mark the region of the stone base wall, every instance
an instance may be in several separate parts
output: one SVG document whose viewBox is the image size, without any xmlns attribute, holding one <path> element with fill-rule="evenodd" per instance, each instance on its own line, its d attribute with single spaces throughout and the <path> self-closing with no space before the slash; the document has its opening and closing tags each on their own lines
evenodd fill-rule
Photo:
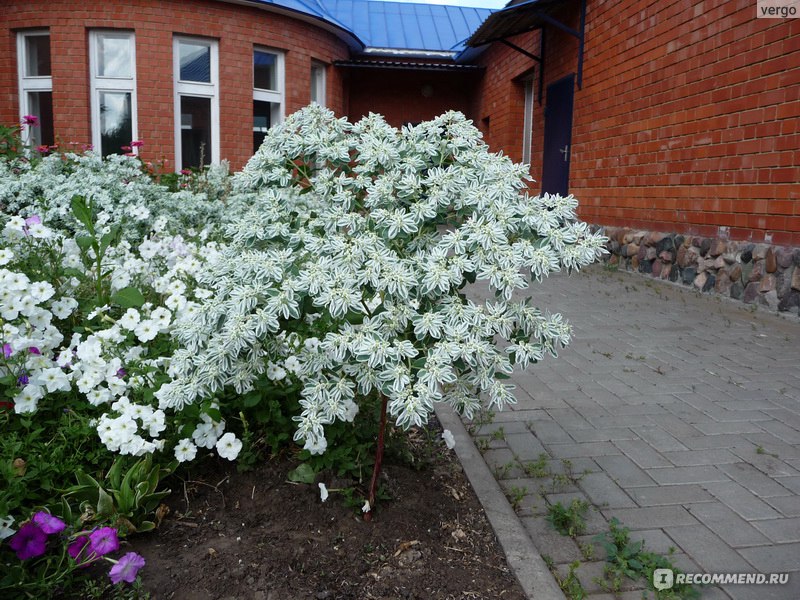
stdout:
<svg viewBox="0 0 800 600">
<path fill-rule="evenodd" d="M 716 293 L 750 304 L 762 305 L 776 311 L 800 314 L 800 248 L 780 247 L 762 243 L 758 244 L 695 236 L 620 228 L 605 228 L 604 233 L 608 238 L 606 263 L 630 271 L 637 271 L 655 278 L 677 282 L 703 292 Z"/>
</svg>

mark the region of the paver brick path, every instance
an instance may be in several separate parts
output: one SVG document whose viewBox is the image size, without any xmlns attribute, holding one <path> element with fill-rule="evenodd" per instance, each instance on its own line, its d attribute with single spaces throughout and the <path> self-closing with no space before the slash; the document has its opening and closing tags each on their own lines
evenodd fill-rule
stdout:
<svg viewBox="0 0 800 600">
<path fill-rule="evenodd" d="M 571 346 L 514 377 L 518 403 L 475 431 L 486 461 L 510 496 L 514 488 L 528 491 L 516 509 L 541 554 L 551 557 L 562 574 L 574 559 L 582 562 L 577 574 L 592 599 L 611 598 L 593 579 L 602 573 L 604 552 L 598 547 L 588 560 L 576 542 L 555 532 L 544 519 L 547 504 L 584 497 L 596 508 L 589 514 L 586 535 L 576 541 L 590 544 L 593 534 L 607 530 L 607 520 L 615 516 L 632 530 L 633 539 L 644 539 L 647 548 L 664 553 L 675 547 L 673 562 L 687 572 L 766 573 L 791 571 L 788 586 L 727 586 L 703 589 L 703 599 L 800 599 L 800 322 L 796 316 L 782 317 L 636 275 L 610 271 L 598 265 L 576 276 L 557 275 L 525 292 L 539 308 L 563 314 L 575 328 Z M 535 478 L 523 468 L 546 452 L 549 476 Z M 642 586 L 632 585 L 620 597 L 640 598 Z M 558 477 L 567 460 L 577 482 Z M 487 293 L 475 287 L 476 297 Z"/>
</svg>

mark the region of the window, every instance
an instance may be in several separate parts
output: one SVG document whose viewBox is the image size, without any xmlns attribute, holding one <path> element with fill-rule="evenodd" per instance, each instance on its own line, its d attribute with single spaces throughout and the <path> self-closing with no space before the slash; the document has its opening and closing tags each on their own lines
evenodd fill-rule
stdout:
<svg viewBox="0 0 800 600">
<path fill-rule="evenodd" d="M 326 67 L 324 64 L 316 62 L 312 62 L 311 69 L 311 101 L 316 103 L 322 106 L 326 106 Z"/>
<path fill-rule="evenodd" d="M 255 48 L 253 56 L 253 152 L 256 152 L 263 142 L 269 128 L 274 124 L 281 122 L 283 118 L 284 88 L 284 67 L 283 54 L 274 50 Z"/>
<path fill-rule="evenodd" d="M 530 166 L 532 155 L 532 130 L 534 99 L 534 90 L 533 79 L 529 78 L 523 82 L 524 90 L 524 109 L 522 151 L 522 162 Z"/>
<path fill-rule="evenodd" d="M 91 31 L 90 36 L 90 66 L 92 122 L 92 139 L 95 150 L 105 156 L 130 152 L 130 142 L 137 139 L 136 83 L 135 52 L 135 38 L 133 32 L 115 31 Z"/>
<path fill-rule="evenodd" d="M 218 45 L 217 41 L 194 38 L 175 37 L 173 50 L 175 89 L 175 114 L 176 166 L 178 170 L 194 167 L 200 167 L 219 162 L 219 104 Z"/>
<path fill-rule="evenodd" d="M 36 117 L 38 122 L 37 126 L 26 126 L 23 130 L 24 141 L 35 146 L 54 145 L 51 59 L 49 31 L 40 30 L 20 33 L 17 40 L 19 89 L 20 97 L 20 121 L 26 116 L 31 115 Z"/>
</svg>

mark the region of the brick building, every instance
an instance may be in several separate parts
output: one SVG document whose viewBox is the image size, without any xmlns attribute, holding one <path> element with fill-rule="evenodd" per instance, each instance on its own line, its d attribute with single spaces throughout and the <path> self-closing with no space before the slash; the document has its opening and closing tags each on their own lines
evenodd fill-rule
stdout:
<svg viewBox="0 0 800 600">
<path fill-rule="evenodd" d="M 243 165 L 269 126 L 313 99 L 354 120 L 370 111 L 383 113 L 394 125 L 423 120 L 448 109 L 461 110 L 476 122 L 493 148 L 530 163 L 536 189 L 574 193 L 581 201 L 581 217 L 595 223 L 800 246 L 800 19 L 758 19 L 755 0 L 516 0 L 500 11 L 367 0 L 91 0 L 5 0 L 0 19 L 0 122 L 9 124 L 30 113 L 41 117 L 31 143 L 90 144 L 105 153 L 118 152 L 133 139 L 144 140 L 141 156 L 178 168 L 227 159 L 235 169 Z"/>
</svg>

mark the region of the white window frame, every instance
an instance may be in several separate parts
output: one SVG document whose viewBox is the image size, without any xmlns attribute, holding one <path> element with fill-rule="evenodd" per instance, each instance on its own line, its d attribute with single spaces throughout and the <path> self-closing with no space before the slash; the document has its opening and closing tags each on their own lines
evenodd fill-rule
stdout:
<svg viewBox="0 0 800 600">
<path fill-rule="evenodd" d="M 254 46 L 253 51 L 253 59 L 250 63 L 254 70 L 254 60 L 255 52 L 262 52 L 276 55 L 276 84 L 277 90 L 268 90 L 255 87 L 255 82 L 254 73 L 251 79 L 253 82 L 253 100 L 257 101 L 270 102 L 278 106 L 272 110 L 271 120 L 272 126 L 283 122 L 285 113 L 285 55 L 283 51 L 272 48 L 261 46 Z"/>
<path fill-rule="evenodd" d="M 220 120 L 219 97 L 219 48 L 218 41 L 206 38 L 187 36 L 174 36 L 173 43 L 174 116 L 175 159 L 176 171 L 183 170 L 182 160 L 181 121 L 181 97 L 192 97 L 209 98 L 211 102 L 211 152 L 209 158 L 211 164 L 220 164 Z M 180 42 L 186 42 L 198 45 L 204 45 L 210 48 L 210 83 L 187 81 L 180 80 Z"/>
<path fill-rule="evenodd" d="M 136 71 L 136 43 L 134 31 L 106 29 L 90 30 L 89 44 L 90 62 L 91 117 L 92 137 L 92 143 L 96 152 L 102 153 L 102 138 L 100 108 L 100 92 L 127 92 L 131 94 L 132 141 L 138 140 L 138 117 Z M 98 68 L 98 39 L 105 35 L 118 37 L 127 36 L 129 40 L 131 51 L 131 73 L 129 77 L 118 77 L 100 76 Z M 130 151 L 138 154 L 138 148 L 133 147 Z"/>
<path fill-rule="evenodd" d="M 321 61 L 312 60 L 311 65 L 311 93 L 312 97 L 316 86 L 318 98 L 316 101 L 319 105 L 323 107 L 327 106 L 326 98 L 327 90 L 327 65 Z M 315 83 L 314 74 L 319 73 L 319 80 Z M 314 85 L 318 82 L 318 86 Z"/>
<path fill-rule="evenodd" d="M 523 80 L 524 98 L 523 130 L 522 149 L 522 162 L 527 165 L 531 165 L 532 153 L 533 117 L 534 103 L 534 82 L 532 77 Z"/>
<path fill-rule="evenodd" d="M 40 37 L 45 36 L 50 37 L 50 29 L 38 29 L 19 32 L 17 38 L 19 109 L 20 109 L 19 118 L 21 123 L 24 116 L 32 114 L 27 95 L 32 92 L 52 92 L 53 88 L 52 79 L 52 71 L 50 76 L 27 76 L 27 62 L 26 39 L 30 37 Z M 24 127 L 22 133 L 24 143 L 29 144 L 33 141 L 32 127 Z M 52 51 L 51 53 L 51 66 L 52 64 Z"/>
</svg>

